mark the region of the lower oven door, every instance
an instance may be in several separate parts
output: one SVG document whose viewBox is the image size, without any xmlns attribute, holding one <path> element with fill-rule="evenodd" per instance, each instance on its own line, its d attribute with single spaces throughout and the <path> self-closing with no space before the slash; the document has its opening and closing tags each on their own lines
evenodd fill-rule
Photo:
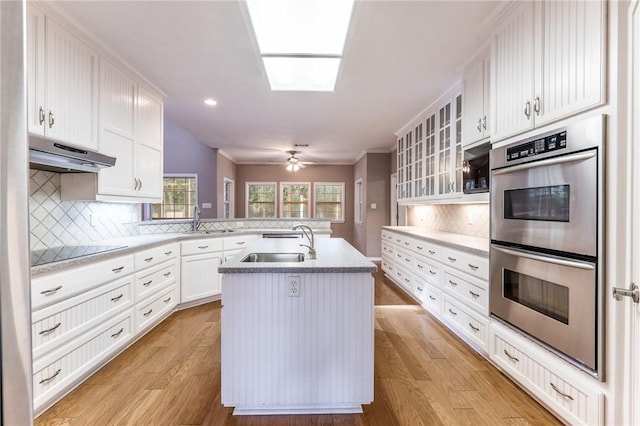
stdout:
<svg viewBox="0 0 640 426">
<path fill-rule="evenodd" d="M 597 334 L 597 283 L 596 264 L 587 262 L 536 253 L 492 244 L 490 251 L 491 266 L 490 301 L 490 308 L 492 315 L 519 329 L 570 358 L 593 372 L 597 372 Z"/>
</svg>

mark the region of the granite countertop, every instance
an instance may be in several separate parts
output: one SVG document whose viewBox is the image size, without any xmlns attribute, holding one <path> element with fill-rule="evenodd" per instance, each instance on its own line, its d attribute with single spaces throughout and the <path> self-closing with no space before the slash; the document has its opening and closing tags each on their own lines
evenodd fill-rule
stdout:
<svg viewBox="0 0 640 426">
<path fill-rule="evenodd" d="M 342 238 L 319 238 L 314 241 L 318 259 L 309 259 L 308 248 L 299 246 L 299 241 L 287 239 L 264 239 L 253 242 L 240 254 L 233 257 L 219 266 L 218 271 L 222 273 L 347 273 L 374 272 L 378 269 L 375 264 L 368 259 Z M 305 259 L 301 262 L 240 262 L 248 253 L 305 253 Z"/>
<path fill-rule="evenodd" d="M 398 232 L 414 238 L 440 245 L 467 252 L 476 255 L 485 257 L 489 257 L 489 250 L 490 242 L 489 238 L 476 237 L 467 235 L 433 230 L 423 228 L 408 226 L 384 226 L 381 228 L 393 231 Z"/>
<path fill-rule="evenodd" d="M 110 245 L 123 247 L 113 250 L 30 267 L 32 277 L 45 273 L 54 272 L 88 263 L 99 261 L 111 258 L 135 253 L 141 250 L 155 247 L 170 243 L 193 239 L 216 238 L 246 235 L 248 234 L 279 233 L 294 233 L 298 232 L 287 229 L 255 229 L 247 228 L 245 229 L 236 229 L 231 232 L 212 231 L 208 232 L 203 231 L 180 233 L 144 234 L 136 236 L 126 237 L 103 240 L 97 242 L 81 243 L 85 245 L 98 245 L 103 246 Z M 330 233 L 330 229 L 325 230 L 314 230 L 316 235 Z"/>
</svg>

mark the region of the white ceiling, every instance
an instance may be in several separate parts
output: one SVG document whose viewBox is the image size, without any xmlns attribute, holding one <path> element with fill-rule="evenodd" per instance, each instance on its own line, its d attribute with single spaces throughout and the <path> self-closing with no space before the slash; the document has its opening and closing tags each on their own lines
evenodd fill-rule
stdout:
<svg viewBox="0 0 640 426">
<path fill-rule="evenodd" d="M 395 143 L 394 133 L 458 81 L 461 67 L 485 40 L 490 30 L 487 17 L 498 7 L 500 1 L 356 1 L 339 78 L 334 93 L 271 92 L 258 55 L 244 1 L 93 1 L 49 2 L 166 93 L 165 117 L 212 147 L 221 149 L 239 163 L 283 161 L 295 144 L 309 144 L 309 148 L 299 148 L 301 161 L 321 163 L 353 163 L 365 152 L 389 152 Z M 202 102 L 207 96 L 219 101 L 216 107 L 207 107 Z"/>
</svg>

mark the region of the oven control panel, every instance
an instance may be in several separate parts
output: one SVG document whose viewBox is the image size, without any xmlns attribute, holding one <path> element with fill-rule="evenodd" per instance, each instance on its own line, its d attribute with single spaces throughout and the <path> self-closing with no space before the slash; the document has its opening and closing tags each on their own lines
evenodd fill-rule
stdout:
<svg viewBox="0 0 640 426">
<path fill-rule="evenodd" d="M 508 148 L 506 158 L 507 161 L 511 161 L 534 156 L 566 148 L 567 144 L 567 134 L 566 130 L 561 132 L 537 139 L 515 146 Z"/>
</svg>

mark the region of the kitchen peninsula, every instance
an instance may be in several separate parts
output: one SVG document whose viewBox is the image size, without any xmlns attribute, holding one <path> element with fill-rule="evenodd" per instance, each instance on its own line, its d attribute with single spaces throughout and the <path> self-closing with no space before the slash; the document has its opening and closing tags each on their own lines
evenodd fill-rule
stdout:
<svg viewBox="0 0 640 426">
<path fill-rule="evenodd" d="M 284 239 L 264 239 L 254 242 L 239 255 L 221 265 L 218 270 L 223 274 L 222 289 L 222 404 L 234 407 L 235 415 L 256 414 L 348 413 L 362 412 L 361 404 L 369 404 L 373 399 L 374 365 L 374 279 L 375 265 L 342 239 L 321 238 L 316 241 L 317 259 L 311 259 L 306 248 L 299 246 L 299 240 Z M 264 254 L 291 255 L 297 261 L 254 261 Z M 297 253 L 304 253 L 304 258 L 297 258 Z"/>
</svg>

